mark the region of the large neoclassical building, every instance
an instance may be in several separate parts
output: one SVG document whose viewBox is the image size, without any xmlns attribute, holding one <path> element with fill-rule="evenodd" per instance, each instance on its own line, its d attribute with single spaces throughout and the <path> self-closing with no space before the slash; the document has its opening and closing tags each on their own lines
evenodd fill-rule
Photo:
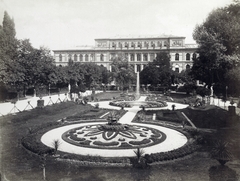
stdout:
<svg viewBox="0 0 240 181">
<path fill-rule="evenodd" d="M 92 62 L 96 63 L 96 64 L 105 66 L 109 70 L 111 71 L 111 60 L 114 56 L 118 56 L 119 54 L 123 54 L 131 65 L 134 66 L 135 72 L 141 71 L 148 63 L 156 58 L 156 55 L 162 51 L 168 51 L 171 56 L 171 65 L 173 70 L 180 72 L 191 67 L 193 63 L 193 58 L 197 56 L 196 52 L 197 46 L 196 44 L 185 44 L 185 37 L 174 36 L 170 35 L 161 35 L 163 36 L 133 37 L 121 37 L 107 38 L 95 39 L 95 46 L 83 46 L 70 49 L 58 50 L 53 50 L 56 65 L 60 65 L 65 66 L 70 60 L 81 63 Z"/>
</svg>

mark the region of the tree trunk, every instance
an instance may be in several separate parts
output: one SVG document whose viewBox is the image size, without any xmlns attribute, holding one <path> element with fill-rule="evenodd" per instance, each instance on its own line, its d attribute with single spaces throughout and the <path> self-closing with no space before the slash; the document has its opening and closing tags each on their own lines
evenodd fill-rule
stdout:
<svg viewBox="0 0 240 181">
<path fill-rule="evenodd" d="M 47 180 L 46 179 L 45 166 L 43 168 L 43 180 Z"/>
</svg>

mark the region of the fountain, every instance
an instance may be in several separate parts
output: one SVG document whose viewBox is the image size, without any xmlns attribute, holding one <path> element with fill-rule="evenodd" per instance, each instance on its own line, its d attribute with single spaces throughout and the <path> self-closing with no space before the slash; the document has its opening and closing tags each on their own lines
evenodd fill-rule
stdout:
<svg viewBox="0 0 240 181">
<path fill-rule="evenodd" d="M 137 72 L 137 76 L 136 87 L 136 94 L 135 98 L 137 101 L 140 97 L 140 83 L 139 72 Z"/>
<path fill-rule="evenodd" d="M 124 100 L 116 100 L 109 102 L 109 105 L 113 106 L 130 108 L 134 106 L 139 106 L 139 108 L 160 108 L 168 106 L 166 105 L 168 104 L 164 101 L 159 101 L 161 100 L 155 101 L 141 101 L 139 100 L 140 96 L 140 83 L 139 72 L 137 72 L 136 88 L 135 97 L 135 101 Z"/>
</svg>

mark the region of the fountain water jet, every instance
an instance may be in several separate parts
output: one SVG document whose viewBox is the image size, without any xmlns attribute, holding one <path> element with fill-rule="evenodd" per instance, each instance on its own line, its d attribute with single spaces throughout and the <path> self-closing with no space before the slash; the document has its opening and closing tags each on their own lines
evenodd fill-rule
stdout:
<svg viewBox="0 0 240 181">
<path fill-rule="evenodd" d="M 136 87 L 136 98 L 134 99 L 138 100 L 140 97 L 140 82 L 139 78 L 140 80 L 139 76 L 139 72 L 137 72 L 137 76 Z"/>
</svg>

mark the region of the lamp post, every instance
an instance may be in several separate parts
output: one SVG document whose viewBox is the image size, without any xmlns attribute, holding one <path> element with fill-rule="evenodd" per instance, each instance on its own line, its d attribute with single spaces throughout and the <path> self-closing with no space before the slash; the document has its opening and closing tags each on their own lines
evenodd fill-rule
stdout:
<svg viewBox="0 0 240 181">
<path fill-rule="evenodd" d="M 227 99 L 227 94 L 228 86 L 226 86 L 226 101 Z"/>
</svg>

